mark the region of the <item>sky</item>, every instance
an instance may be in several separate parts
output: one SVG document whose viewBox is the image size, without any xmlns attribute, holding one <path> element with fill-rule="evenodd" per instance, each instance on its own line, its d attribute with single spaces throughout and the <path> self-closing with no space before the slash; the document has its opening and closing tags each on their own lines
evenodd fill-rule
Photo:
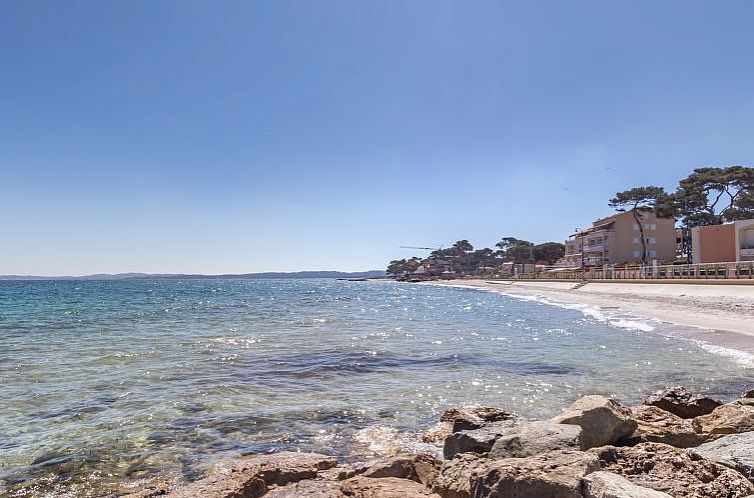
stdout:
<svg viewBox="0 0 754 498">
<path fill-rule="evenodd" d="M 81 1 L 7 0 L 0 4 L 0 274 L 77 275 L 105 272 L 232 273 L 267 271 L 382 269 L 391 260 L 423 253 L 399 246 L 447 246 L 462 238 L 484 248 L 509 235 L 537 242 L 565 239 L 575 229 L 612 213 L 606 202 L 618 191 L 651 183 L 671 188 L 697 166 L 754 165 L 754 1 L 484 1 L 226 1 L 160 0 Z"/>
</svg>

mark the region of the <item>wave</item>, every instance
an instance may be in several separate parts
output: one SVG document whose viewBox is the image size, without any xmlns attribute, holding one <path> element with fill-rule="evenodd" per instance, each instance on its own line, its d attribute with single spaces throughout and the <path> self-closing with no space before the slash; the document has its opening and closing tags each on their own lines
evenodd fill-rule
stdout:
<svg viewBox="0 0 754 498">
<path fill-rule="evenodd" d="M 558 302 L 540 295 L 528 295 L 518 294 L 498 289 L 493 289 L 479 288 L 460 285 L 447 285 L 447 287 L 466 289 L 471 289 L 504 295 L 522 301 L 535 302 L 563 309 L 573 310 L 581 312 L 583 315 L 593 319 L 598 322 L 603 323 L 616 328 L 646 332 L 650 332 L 655 331 L 660 321 L 655 319 L 645 319 L 631 315 L 619 310 L 611 311 L 596 306 L 583 304 Z"/>
<path fill-rule="evenodd" d="M 554 301 L 544 296 L 538 295 L 528 295 L 518 294 L 500 289 L 479 288 L 461 285 L 448 285 L 448 287 L 477 290 L 499 294 L 521 301 L 534 302 L 563 309 L 579 311 L 585 316 L 591 318 L 596 321 L 620 329 L 644 332 L 659 332 L 658 328 L 664 323 L 659 320 L 651 318 L 641 318 L 618 309 L 610 310 L 592 305 L 573 303 L 565 303 Z M 679 336 L 692 342 L 709 353 L 729 358 L 745 367 L 754 368 L 754 354 L 740 350 L 709 343 L 699 339 Z"/>
</svg>

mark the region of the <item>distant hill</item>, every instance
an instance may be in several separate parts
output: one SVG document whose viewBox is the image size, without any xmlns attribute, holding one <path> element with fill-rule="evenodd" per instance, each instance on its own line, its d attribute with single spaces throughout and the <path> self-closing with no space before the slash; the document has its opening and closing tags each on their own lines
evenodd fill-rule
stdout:
<svg viewBox="0 0 754 498">
<path fill-rule="evenodd" d="M 0 275 L 0 280 L 117 280 L 150 279 L 302 279 L 325 278 L 333 279 L 340 278 L 350 279 L 357 278 L 376 278 L 385 277 L 386 273 L 380 269 L 361 272 L 317 271 L 283 272 L 272 272 L 237 274 L 206 275 L 198 274 L 157 274 L 135 273 L 107 274 L 97 274 L 82 276 L 58 276 L 54 277 L 25 275 Z"/>
</svg>

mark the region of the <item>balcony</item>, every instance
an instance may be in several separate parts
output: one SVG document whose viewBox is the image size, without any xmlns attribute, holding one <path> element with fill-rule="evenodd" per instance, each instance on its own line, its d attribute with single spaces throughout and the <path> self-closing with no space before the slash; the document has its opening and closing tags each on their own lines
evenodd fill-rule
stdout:
<svg viewBox="0 0 754 498">
<path fill-rule="evenodd" d="M 608 248 L 607 244 L 602 243 L 604 244 L 598 244 L 585 246 L 584 248 L 584 252 L 602 252 L 607 250 Z"/>
</svg>

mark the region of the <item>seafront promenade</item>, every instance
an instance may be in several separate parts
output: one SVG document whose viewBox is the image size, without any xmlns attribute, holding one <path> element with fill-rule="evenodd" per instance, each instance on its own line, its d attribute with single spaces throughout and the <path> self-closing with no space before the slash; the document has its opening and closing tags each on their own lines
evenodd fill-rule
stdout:
<svg viewBox="0 0 754 498">
<path fill-rule="evenodd" d="M 702 283 L 710 281 L 717 281 L 721 283 L 747 283 L 754 284 L 754 261 L 741 261 L 739 262 L 713 263 L 675 265 L 613 266 L 596 267 L 592 266 L 571 268 L 555 267 L 543 267 L 531 265 L 520 265 L 512 275 L 514 279 L 531 280 L 569 280 L 644 281 L 652 280 L 684 282 L 689 281 L 698 281 Z"/>
</svg>

